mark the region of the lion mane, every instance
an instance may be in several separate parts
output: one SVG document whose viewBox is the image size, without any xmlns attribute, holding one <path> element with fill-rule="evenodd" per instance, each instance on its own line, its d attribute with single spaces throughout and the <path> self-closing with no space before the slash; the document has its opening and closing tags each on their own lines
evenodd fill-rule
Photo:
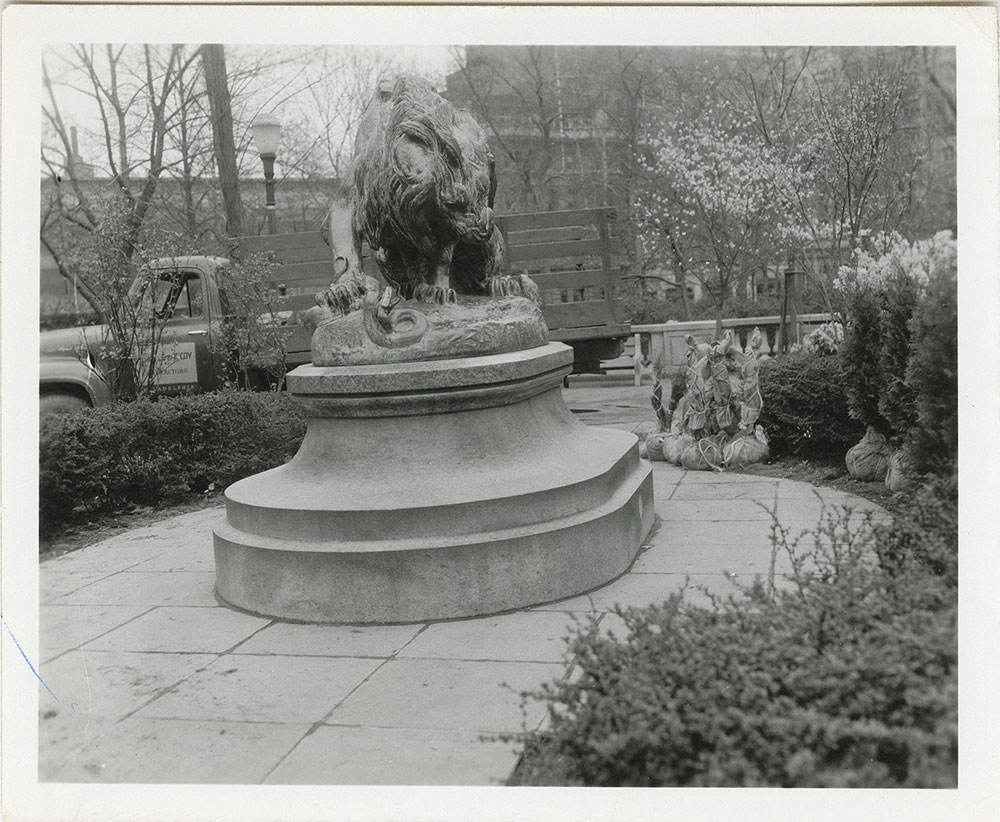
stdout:
<svg viewBox="0 0 1000 822">
<path fill-rule="evenodd" d="M 406 298 L 424 298 L 439 302 L 453 301 L 456 293 L 476 295 L 490 294 L 490 282 L 503 274 L 505 255 L 502 233 L 494 230 L 493 202 L 497 184 L 494 164 L 485 133 L 470 115 L 442 98 L 427 81 L 408 75 L 382 85 L 362 117 L 349 176 L 353 185 L 353 229 L 356 248 L 365 240 L 374 252 L 381 275 Z"/>
</svg>

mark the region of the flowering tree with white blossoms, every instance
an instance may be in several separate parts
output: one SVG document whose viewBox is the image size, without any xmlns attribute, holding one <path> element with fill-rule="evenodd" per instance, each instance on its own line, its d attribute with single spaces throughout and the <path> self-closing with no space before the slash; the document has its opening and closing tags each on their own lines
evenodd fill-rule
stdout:
<svg viewBox="0 0 1000 822">
<path fill-rule="evenodd" d="M 792 141 L 797 166 L 807 185 L 788 188 L 788 194 L 798 216 L 788 235 L 804 266 L 809 259 L 819 264 L 826 278 L 835 276 L 841 264 L 868 235 L 889 233 L 905 225 L 914 206 L 916 182 L 921 153 L 909 142 L 917 137 L 907 134 L 906 119 L 920 117 L 912 97 L 912 68 L 905 54 L 892 61 L 880 55 L 871 58 L 864 71 L 837 73 L 834 78 L 813 77 L 810 99 Z"/>
<path fill-rule="evenodd" d="M 720 334 L 727 298 L 753 274 L 784 260 L 790 226 L 797 218 L 789 192 L 806 185 L 798 170 L 772 145 L 768 145 L 727 103 L 711 104 L 694 120 L 667 124 L 651 138 L 644 168 L 649 184 L 639 197 L 642 242 L 675 270 L 682 282 L 690 274 L 699 280 L 716 305 L 716 337 Z"/>
</svg>

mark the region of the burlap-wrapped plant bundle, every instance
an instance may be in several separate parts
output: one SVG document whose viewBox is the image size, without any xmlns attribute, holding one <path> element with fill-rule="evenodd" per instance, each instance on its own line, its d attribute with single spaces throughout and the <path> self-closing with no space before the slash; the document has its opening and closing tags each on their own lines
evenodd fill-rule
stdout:
<svg viewBox="0 0 1000 822">
<path fill-rule="evenodd" d="M 758 425 L 754 430 L 741 432 L 723 445 L 723 458 L 725 466 L 738 465 L 748 465 L 765 461 L 769 456 L 769 449 L 768 442 L 762 427 Z"/>
<path fill-rule="evenodd" d="M 884 436 L 871 427 L 869 427 L 860 442 L 848 450 L 845 459 L 847 469 L 851 477 L 862 481 L 875 482 L 885 481 L 888 471 L 891 450 Z"/>
<path fill-rule="evenodd" d="M 915 480 L 913 469 L 909 459 L 904 451 L 900 449 L 891 454 L 885 479 L 885 483 L 888 489 L 894 493 L 906 490 L 912 486 Z"/>
<path fill-rule="evenodd" d="M 681 461 L 681 455 L 686 448 L 695 442 L 694 436 L 690 434 L 681 432 L 672 433 L 664 440 L 662 450 L 664 460 L 675 465 L 680 465 Z"/>
<path fill-rule="evenodd" d="M 646 459 L 659 461 L 664 459 L 663 448 L 664 440 L 670 435 L 665 432 L 657 432 L 648 436 L 645 442 L 646 453 L 645 455 Z"/>
<path fill-rule="evenodd" d="M 683 467 L 690 470 L 721 470 L 724 464 L 723 449 L 718 437 L 705 437 L 691 443 L 684 448 L 680 456 L 680 462 Z"/>
<path fill-rule="evenodd" d="M 688 346 L 684 383 L 685 391 L 670 415 L 670 433 L 660 440 L 659 433 L 647 439 L 646 447 L 649 458 L 663 460 L 693 470 L 720 470 L 727 464 L 746 465 L 766 459 L 769 454 L 766 438 L 760 426 L 755 426 L 762 404 L 758 381 L 758 351 L 763 340 L 758 328 L 753 330 L 745 352 L 738 351 L 730 331 L 722 340 L 710 344 L 698 343 L 690 334 L 686 339 Z M 662 388 L 654 397 L 654 409 L 662 408 Z M 658 414 L 662 428 L 664 418 Z"/>
</svg>

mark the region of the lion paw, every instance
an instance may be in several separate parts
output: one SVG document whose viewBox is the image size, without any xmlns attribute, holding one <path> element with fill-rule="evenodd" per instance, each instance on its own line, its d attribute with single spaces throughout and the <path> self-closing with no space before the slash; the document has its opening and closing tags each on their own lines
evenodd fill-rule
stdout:
<svg viewBox="0 0 1000 822">
<path fill-rule="evenodd" d="M 538 303 L 540 298 L 539 290 L 536 284 L 526 275 L 508 276 L 491 277 L 487 282 L 488 294 L 493 297 L 506 297 L 517 296 L 524 297 Z"/>
<path fill-rule="evenodd" d="M 334 283 L 327 291 L 324 296 L 327 304 L 333 309 L 344 315 L 348 314 L 356 307 L 355 304 L 362 295 L 360 289 L 355 287 L 354 288 L 340 283 Z"/>
<path fill-rule="evenodd" d="M 414 288 L 413 293 L 413 299 L 417 301 L 440 304 L 443 305 L 457 303 L 457 292 L 452 288 L 421 283 Z"/>
</svg>

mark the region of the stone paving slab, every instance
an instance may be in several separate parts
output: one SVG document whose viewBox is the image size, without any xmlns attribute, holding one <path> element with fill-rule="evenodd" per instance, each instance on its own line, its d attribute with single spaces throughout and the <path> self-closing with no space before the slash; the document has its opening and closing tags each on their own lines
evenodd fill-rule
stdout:
<svg viewBox="0 0 1000 822">
<path fill-rule="evenodd" d="M 515 732 L 536 727 L 545 711 L 540 704 L 529 704 L 526 715 L 522 713 L 519 694 L 549 680 L 562 678 L 566 665 L 553 663 L 409 659 L 396 658 L 388 661 L 365 683 L 332 712 L 326 724 L 470 731 L 481 733 Z"/>
<path fill-rule="evenodd" d="M 480 785 L 487 784 L 502 785 L 516 765 L 518 747 L 515 743 L 486 738 L 474 732 L 421 729 L 323 726 L 305 738 L 264 781 L 268 784 L 329 785 Z"/>
<path fill-rule="evenodd" d="M 138 714 L 148 717 L 242 722 L 316 723 L 323 719 L 382 664 L 382 660 L 338 657 L 334 658 L 264 655 L 225 655 L 186 679 L 173 689 L 145 706 Z"/>
<path fill-rule="evenodd" d="M 221 654 L 247 639 L 267 625 L 267 620 L 218 607 L 158 607 L 87 644 L 86 650 L 108 650 L 127 651 L 146 650 L 160 652 Z"/>
<path fill-rule="evenodd" d="M 273 622 L 233 649 L 234 654 L 269 654 L 337 657 L 341 656 L 384 659 L 397 653 L 419 633 L 424 625 L 358 626 L 313 625 Z"/>
<path fill-rule="evenodd" d="M 39 688 L 39 778 L 61 781 L 100 779 L 102 772 L 99 761 L 86 752 L 87 746 L 113 730 L 128 715 L 211 660 L 211 656 L 183 654 L 89 652 L 74 650 L 51 662 L 42 665 L 39 672 L 45 684 Z"/>
<path fill-rule="evenodd" d="M 40 618 L 41 662 L 46 662 L 71 649 L 75 648 L 123 625 L 149 611 L 149 607 L 132 605 L 44 605 L 40 606 Z"/>
<path fill-rule="evenodd" d="M 399 658 L 452 659 L 494 661 L 564 662 L 566 654 L 565 640 L 573 621 L 563 612 L 550 613 L 526 611 L 494 617 L 438 623 L 427 626 L 417 637 L 398 653 Z"/>
<path fill-rule="evenodd" d="M 39 672 L 56 697 L 39 688 L 39 778 L 56 781 L 312 784 L 502 784 L 516 763 L 516 745 L 482 740 L 482 735 L 519 734 L 546 721 L 539 703 L 522 704 L 520 693 L 574 674 L 564 638 L 593 614 L 601 632 L 622 636 L 628 631 L 613 607 L 654 605 L 686 585 L 685 601 L 694 606 L 710 604 L 710 595 L 729 596 L 771 570 L 771 514 L 756 503 L 768 505 L 793 535 L 815 525 L 822 506 L 811 485 L 748 475 L 695 472 L 653 462 L 656 523 L 645 547 L 628 573 L 596 591 L 510 614 L 429 624 L 374 626 L 299 625 L 243 614 L 222 606 L 215 598 L 211 531 L 223 515 L 221 505 L 178 515 L 43 563 L 40 569 L 42 654 Z M 648 388 L 581 386 L 571 404 L 585 407 L 606 398 L 595 424 L 637 430 L 649 425 Z M 850 528 L 861 522 L 871 503 L 823 488 L 821 500 L 855 507 Z M 774 559 L 775 584 L 787 585 L 788 557 L 781 551 Z"/>
<path fill-rule="evenodd" d="M 131 716 L 98 737 L 81 751 L 76 766 L 77 776 L 70 781 L 89 781 L 133 783 L 176 783 L 253 784 L 262 782 L 278 760 L 287 755 L 310 729 L 310 724 L 229 722 L 219 721 L 187 721 Z"/>
<path fill-rule="evenodd" d="M 645 552 L 638 557 L 632 568 L 633 574 L 720 574 L 728 571 L 751 575 L 755 573 L 766 575 L 770 564 L 770 553 L 749 549 L 744 540 L 698 546 L 697 550 L 691 550 L 691 543 L 681 543 L 665 546 L 663 550 Z"/>
<path fill-rule="evenodd" d="M 100 580 L 55 600 L 51 604 L 109 605 L 186 606 L 219 607 L 214 594 L 215 572 L 192 572 L 183 574 L 167 571 L 158 573 L 146 572 L 122 572 Z"/>
<path fill-rule="evenodd" d="M 699 483 L 684 483 L 677 488 L 669 500 L 709 500 L 717 504 L 720 499 L 729 500 L 749 500 L 758 501 L 772 507 L 776 499 L 777 483 L 773 481 L 761 480 L 748 480 L 743 482 L 735 481 L 712 483 L 705 482 Z"/>
<path fill-rule="evenodd" d="M 54 568 L 41 576 L 39 583 L 39 604 L 44 605 L 105 577 L 109 575 L 98 572 L 83 573 L 64 568 Z"/>
<path fill-rule="evenodd" d="M 743 523 L 753 520 L 771 521 L 772 514 L 755 499 L 710 498 L 694 499 L 671 499 L 663 501 L 656 501 L 654 496 L 654 507 L 657 513 L 665 522 L 698 520 L 720 522 L 726 521 Z"/>
</svg>

